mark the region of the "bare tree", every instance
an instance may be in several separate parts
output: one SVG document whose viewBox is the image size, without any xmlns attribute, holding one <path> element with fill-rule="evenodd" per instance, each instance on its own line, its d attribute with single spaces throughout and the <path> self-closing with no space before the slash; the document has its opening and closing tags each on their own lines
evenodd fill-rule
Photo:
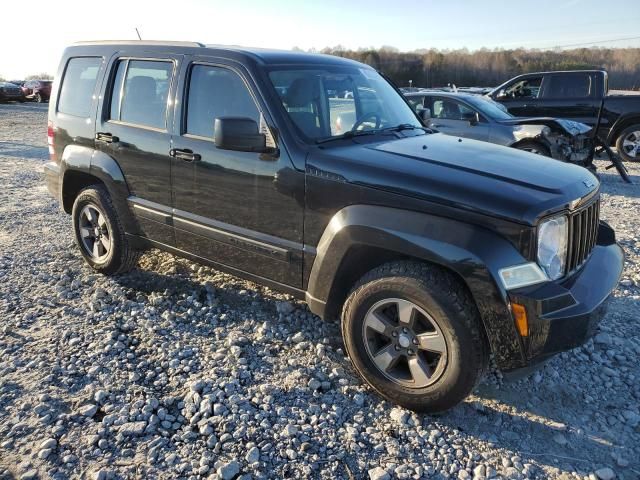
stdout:
<svg viewBox="0 0 640 480">
<path fill-rule="evenodd" d="M 24 79 L 27 80 L 53 80 L 53 76 L 51 74 L 45 73 L 40 73 L 38 74 L 33 75 L 29 75 Z"/>
<path fill-rule="evenodd" d="M 482 49 L 471 52 L 466 49 L 452 50 L 421 49 L 411 52 L 400 52 L 392 47 L 386 46 L 378 49 L 370 48 L 348 50 L 341 46 L 323 48 L 322 52 L 353 59 L 366 63 L 386 74 L 401 86 L 407 86 L 410 78 L 414 86 L 437 87 L 453 83 L 459 86 L 495 86 L 518 74 L 536 71 L 561 70 L 572 70 L 584 68 L 606 68 L 610 75 L 610 87 L 616 89 L 640 89 L 640 48 L 584 48 L 568 50 L 548 50 L 526 49 L 494 50 Z"/>
</svg>

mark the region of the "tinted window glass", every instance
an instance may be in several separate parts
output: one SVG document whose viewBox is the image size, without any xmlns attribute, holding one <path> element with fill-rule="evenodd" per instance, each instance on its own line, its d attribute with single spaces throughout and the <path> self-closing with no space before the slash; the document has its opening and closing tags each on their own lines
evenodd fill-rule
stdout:
<svg viewBox="0 0 640 480">
<path fill-rule="evenodd" d="M 591 76 L 586 73 L 580 73 L 578 74 L 550 75 L 545 82 L 544 98 L 582 98 L 590 96 L 591 92 Z"/>
<path fill-rule="evenodd" d="M 72 58 L 68 61 L 60 91 L 58 103 L 58 111 L 64 113 L 81 117 L 89 117 L 92 104 L 93 96 L 102 59 L 98 57 L 83 57 L 81 58 Z"/>
<path fill-rule="evenodd" d="M 468 118 L 468 116 L 473 114 L 474 111 L 455 101 L 448 99 L 438 99 L 434 100 L 432 116 L 435 118 L 453 120 L 462 120 Z"/>
<path fill-rule="evenodd" d="M 387 81 L 372 69 L 342 66 L 328 67 L 317 68 L 301 68 L 293 70 L 274 69 L 269 74 L 270 79 L 280 97 L 284 108 L 292 121 L 307 140 L 326 140 L 352 131 L 377 130 L 402 124 L 409 124 L 420 128 L 421 124 L 409 106 Z"/>
<path fill-rule="evenodd" d="M 195 135 L 209 137 L 213 137 L 214 122 L 216 118 L 228 116 L 245 117 L 250 118 L 260 125 L 260 116 L 259 111 L 247 87 L 240 76 L 231 70 L 225 68 L 200 65 L 195 65 L 192 67 L 188 94 L 186 132 Z"/>
<path fill-rule="evenodd" d="M 415 111 L 418 112 L 423 108 L 425 97 L 419 96 L 409 96 L 411 97 L 406 97 L 406 98 L 408 102 Z"/>
<path fill-rule="evenodd" d="M 508 98 L 538 98 L 542 81 L 542 77 L 534 77 L 532 78 L 524 79 L 517 82 L 506 88 L 505 93 Z"/>
<path fill-rule="evenodd" d="M 168 61 L 125 60 L 118 62 L 111 102 L 110 119 L 157 128 L 165 128 L 166 107 L 169 87 L 173 69 L 173 63 Z"/>
</svg>

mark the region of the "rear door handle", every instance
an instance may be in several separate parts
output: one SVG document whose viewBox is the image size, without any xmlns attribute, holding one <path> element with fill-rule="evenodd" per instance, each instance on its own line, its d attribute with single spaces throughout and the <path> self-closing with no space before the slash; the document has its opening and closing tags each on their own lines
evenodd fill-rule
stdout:
<svg viewBox="0 0 640 480">
<path fill-rule="evenodd" d="M 99 132 L 95 134 L 95 139 L 102 142 L 107 143 L 115 143 L 119 142 L 119 138 L 117 136 L 113 136 L 111 133 L 105 132 Z"/>
<path fill-rule="evenodd" d="M 201 155 L 196 153 L 189 149 L 170 149 L 169 155 L 172 157 L 190 162 L 194 161 L 198 161 L 201 159 Z"/>
</svg>

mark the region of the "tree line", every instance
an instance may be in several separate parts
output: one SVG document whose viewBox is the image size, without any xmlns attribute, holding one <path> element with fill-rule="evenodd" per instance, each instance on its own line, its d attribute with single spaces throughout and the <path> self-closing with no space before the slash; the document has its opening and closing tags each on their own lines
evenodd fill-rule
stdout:
<svg viewBox="0 0 640 480">
<path fill-rule="evenodd" d="M 368 64 L 387 75 L 399 86 L 408 86 L 411 79 L 413 86 L 426 87 L 438 87 L 453 84 L 460 86 L 496 86 L 512 77 L 524 73 L 539 71 L 605 68 L 609 73 L 610 89 L 640 90 L 640 48 L 583 48 L 567 50 L 545 50 L 529 49 L 495 50 L 482 49 L 476 51 L 423 49 L 410 52 L 401 52 L 392 47 L 388 47 L 351 50 L 338 46 L 324 49 L 320 52 L 356 60 Z"/>
</svg>

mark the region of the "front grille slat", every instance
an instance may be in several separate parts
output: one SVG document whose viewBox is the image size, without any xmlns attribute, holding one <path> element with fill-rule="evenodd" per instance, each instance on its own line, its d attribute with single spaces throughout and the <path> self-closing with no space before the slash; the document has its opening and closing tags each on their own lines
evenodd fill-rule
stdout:
<svg viewBox="0 0 640 480">
<path fill-rule="evenodd" d="M 599 198 L 590 204 L 571 214 L 569 218 L 569 234 L 567 258 L 567 273 L 571 273 L 581 266 L 588 258 L 596 244 L 597 240 L 597 234 L 599 223 Z"/>
</svg>

